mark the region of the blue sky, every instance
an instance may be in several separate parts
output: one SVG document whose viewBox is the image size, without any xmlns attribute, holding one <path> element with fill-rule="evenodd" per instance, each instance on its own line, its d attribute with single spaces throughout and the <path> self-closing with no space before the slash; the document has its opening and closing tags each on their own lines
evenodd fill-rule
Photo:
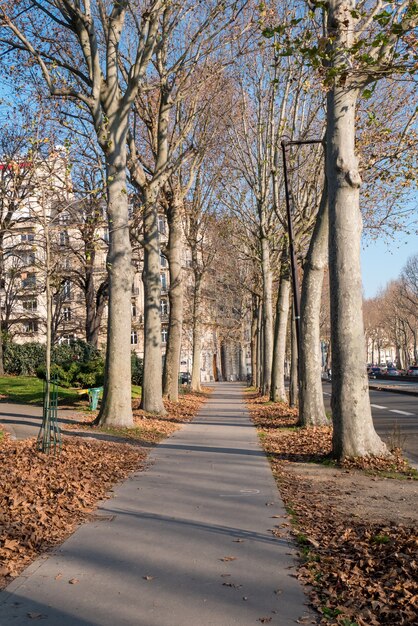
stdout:
<svg viewBox="0 0 418 626">
<path fill-rule="evenodd" d="M 409 235 L 403 234 L 399 234 L 395 240 L 381 239 L 364 242 L 362 248 L 362 270 L 364 297 L 371 298 L 375 296 L 392 280 L 398 278 L 409 257 L 418 253 L 418 230 Z"/>
</svg>

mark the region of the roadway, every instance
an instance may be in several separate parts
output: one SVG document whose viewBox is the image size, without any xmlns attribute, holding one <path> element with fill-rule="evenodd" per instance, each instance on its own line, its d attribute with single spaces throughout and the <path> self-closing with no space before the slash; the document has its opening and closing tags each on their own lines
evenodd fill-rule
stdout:
<svg viewBox="0 0 418 626">
<path fill-rule="evenodd" d="M 418 397 L 413 395 L 399 392 L 395 393 L 387 391 L 381 391 L 370 388 L 370 396 L 373 421 L 377 432 L 385 441 L 394 442 L 397 446 L 401 447 L 407 457 L 416 465 L 418 465 Z M 330 411 L 331 384 L 324 381 L 323 387 L 324 393 L 324 399 L 326 410 Z M 376 384 L 374 380 L 372 384 Z"/>
</svg>

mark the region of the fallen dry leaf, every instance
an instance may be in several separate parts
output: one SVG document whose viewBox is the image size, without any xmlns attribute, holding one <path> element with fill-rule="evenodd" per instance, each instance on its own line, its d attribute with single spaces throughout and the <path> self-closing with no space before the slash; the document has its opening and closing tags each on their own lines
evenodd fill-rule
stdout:
<svg viewBox="0 0 418 626">
<path fill-rule="evenodd" d="M 309 586 L 312 603 L 322 615 L 321 624 L 333 625 L 382 626 L 411 626 L 418 623 L 418 583 L 416 555 L 418 550 L 416 502 L 417 490 L 414 484 L 408 492 L 411 497 L 409 502 L 399 497 L 399 490 L 405 490 L 405 481 L 374 477 L 381 472 L 398 472 L 406 479 L 412 476 L 411 469 L 397 450 L 390 459 L 373 457 L 347 460 L 340 468 L 319 465 L 316 473 L 313 464 L 327 460 L 331 451 L 332 431 L 331 427 L 296 428 L 297 412 L 283 403 L 267 404 L 267 398 L 248 398 L 248 404 L 253 420 L 263 435 L 261 442 L 270 460 L 273 472 L 285 504 L 291 509 L 294 520 L 291 530 L 300 549 L 300 564 L 297 577 Z M 370 485 L 370 495 L 360 491 L 356 477 L 360 473 L 365 483 Z M 359 504 L 359 514 L 349 508 L 352 502 Z M 388 517 L 388 505 L 392 503 L 393 517 Z M 324 479 L 315 478 L 319 472 Z"/>
<path fill-rule="evenodd" d="M 61 452 L 55 456 L 38 453 L 34 440 L 12 441 L 6 434 L 0 441 L 0 589 L 4 587 L 38 556 L 66 539 L 83 520 L 111 522 L 114 516 L 94 513 L 97 503 L 110 495 L 112 487 L 133 472 L 143 469 L 150 443 L 156 443 L 193 418 L 211 390 L 204 389 L 204 394 L 184 393 L 178 403 L 166 403 L 167 415 L 161 418 L 135 409 L 135 432 L 140 425 L 142 440 L 133 439 L 129 430 L 124 431 L 120 443 L 72 437 L 65 433 Z M 97 434 L 98 429 L 86 421 L 80 426 L 80 413 L 74 416 L 76 422 L 68 427 Z M 147 449 L 140 447 L 142 442 L 147 444 Z"/>
<path fill-rule="evenodd" d="M 238 558 L 234 556 L 225 556 L 224 558 L 223 556 L 220 560 L 225 562 L 232 561 L 236 560 Z"/>
<path fill-rule="evenodd" d="M 73 578 L 68 581 L 68 583 L 73 585 L 79 583 L 79 579 L 75 578 Z"/>
</svg>

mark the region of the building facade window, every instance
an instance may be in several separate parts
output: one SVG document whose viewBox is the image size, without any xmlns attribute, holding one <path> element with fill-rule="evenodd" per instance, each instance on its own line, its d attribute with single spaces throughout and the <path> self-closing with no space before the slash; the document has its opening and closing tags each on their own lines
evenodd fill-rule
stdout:
<svg viewBox="0 0 418 626">
<path fill-rule="evenodd" d="M 25 290 L 26 289 L 36 288 L 36 274 L 34 273 L 25 273 L 23 274 L 22 275 L 22 286 Z"/>
<path fill-rule="evenodd" d="M 132 330 L 131 333 L 131 344 L 133 345 L 137 345 L 138 343 L 138 334 L 136 330 Z"/>
<path fill-rule="evenodd" d="M 60 225 L 69 224 L 70 222 L 70 214 L 67 212 L 63 212 L 59 215 L 58 222 Z"/>
<path fill-rule="evenodd" d="M 37 310 L 37 299 L 35 298 L 28 298 L 30 299 L 26 299 L 22 300 L 22 308 L 26 311 L 33 311 Z"/>
<path fill-rule="evenodd" d="M 167 290 L 167 277 L 165 273 L 163 273 L 160 275 L 161 285 L 161 289 L 165 291 Z"/>
<path fill-rule="evenodd" d="M 138 317 L 137 316 L 137 309 L 136 304 L 137 303 L 133 302 L 131 304 L 131 316 L 134 318 Z"/>
<path fill-rule="evenodd" d="M 162 299 L 160 302 L 160 309 L 161 315 L 168 315 L 168 302 L 166 299 Z"/>
<path fill-rule="evenodd" d="M 69 235 L 67 230 L 62 230 L 59 235 L 59 240 L 61 248 L 62 247 L 68 247 L 69 245 Z"/>
<path fill-rule="evenodd" d="M 21 236 L 21 242 L 24 243 L 33 243 L 35 240 L 35 235 L 32 233 L 22 233 Z"/>
<path fill-rule="evenodd" d="M 160 216 L 158 219 L 158 230 L 160 234 L 165 234 L 166 232 L 166 225 L 164 217 Z"/>
<path fill-rule="evenodd" d="M 63 307 L 63 320 L 67 322 L 71 321 L 71 308 L 69 307 Z"/>
<path fill-rule="evenodd" d="M 166 268 L 168 264 L 167 259 L 163 254 L 160 254 L 160 263 L 161 267 Z"/>
<path fill-rule="evenodd" d="M 161 340 L 163 344 L 165 344 L 167 343 L 168 335 L 168 329 L 166 328 L 162 328 L 161 333 Z"/>
<path fill-rule="evenodd" d="M 17 255 L 22 263 L 25 265 L 30 266 L 35 264 L 35 253 L 31 251 L 27 252 L 23 251 L 24 252 L 19 252 Z"/>
<path fill-rule="evenodd" d="M 38 331 L 38 324 L 37 320 L 28 320 L 24 322 L 23 323 L 23 332 L 26 333 L 34 333 Z"/>
<path fill-rule="evenodd" d="M 63 298 L 69 300 L 67 299 L 71 299 L 71 283 L 69 279 L 66 279 L 63 284 L 62 290 Z"/>
</svg>

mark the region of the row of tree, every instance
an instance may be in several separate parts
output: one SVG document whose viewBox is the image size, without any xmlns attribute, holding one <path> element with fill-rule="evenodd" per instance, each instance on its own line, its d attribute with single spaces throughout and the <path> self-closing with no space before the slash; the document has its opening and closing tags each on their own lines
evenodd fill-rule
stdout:
<svg viewBox="0 0 418 626">
<path fill-rule="evenodd" d="M 183 310 L 183 292 L 180 256 L 183 235 L 189 239 L 194 265 L 196 321 L 203 287 L 203 256 L 212 268 L 217 252 L 207 234 L 210 224 L 220 223 L 225 237 L 235 246 L 240 278 L 252 316 L 252 357 L 254 382 L 275 401 L 285 397 L 284 368 L 291 285 L 288 224 L 283 181 L 283 152 L 288 156 L 295 253 L 303 261 L 299 362 L 299 397 L 301 420 L 307 426 L 325 420 L 320 377 L 319 335 L 321 290 L 324 266 L 329 264 L 333 385 L 334 452 L 337 457 L 387 453 L 372 425 L 366 373 L 360 265 L 361 216 L 359 199 L 360 167 L 367 182 L 363 213 L 370 227 L 391 225 L 405 196 L 385 193 L 401 178 L 407 191 L 410 182 L 416 108 L 411 95 L 416 66 L 417 7 L 415 1 L 357 3 L 352 0 L 265 2 L 238 1 L 170 2 L 162 0 L 65 0 L 2 2 L 0 44 L 4 51 L 2 62 L 18 85 L 32 77 L 32 88 L 42 99 L 44 87 L 58 104 L 49 108 L 48 115 L 95 139 L 104 161 L 109 244 L 107 259 L 109 300 L 105 392 L 99 419 L 104 424 L 132 425 L 129 381 L 131 316 L 132 240 L 142 247 L 145 300 L 143 406 L 148 411 L 163 413 L 162 391 L 176 398 Z M 168 219 L 169 239 L 165 252 L 170 268 L 170 323 L 164 380 L 161 372 L 160 266 L 161 250 L 157 220 L 163 206 Z M 393 92 L 392 76 L 410 77 L 395 89 L 411 99 L 400 105 Z M 199 329 L 196 325 L 193 383 L 198 384 Z M 129 227 L 129 198 L 136 197 L 134 227 Z M 356 126 L 361 130 L 360 164 L 355 150 Z M 290 147 L 286 140 L 314 140 L 319 143 Z M 385 197 L 376 210 L 376 189 Z M 299 292 L 293 274 L 294 297 Z M 273 294 L 278 296 L 273 314 Z M 228 215 L 220 220 L 221 207 Z"/>
<path fill-rule="evenodd" d="M 372 362 L 381 364 L 385 349 L 394 347 L 396 366 L 404 371 L 410 364 L 418 364 L 418 255 L 414 255 L 407 262 L 398 280 L 392 281 L 377 297 L 365 301 L 365 330 Z"/>
</svg>

